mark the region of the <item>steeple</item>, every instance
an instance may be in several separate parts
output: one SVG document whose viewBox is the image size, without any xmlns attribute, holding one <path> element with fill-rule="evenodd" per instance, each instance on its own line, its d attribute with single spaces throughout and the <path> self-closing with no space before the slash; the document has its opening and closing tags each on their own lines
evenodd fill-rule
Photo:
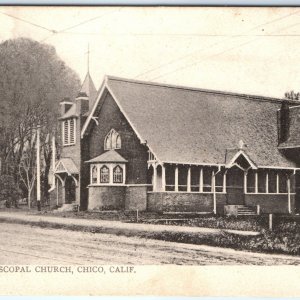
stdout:
<svg viewBox="0 0 300 300">
<path fill-rule="evenodd" d="M 90 72 L 88 72 L 84 80 L 80 90 L 79 93 L 85 93 L 89 99 L 89 107 L 91 108 L 93 104 L 97 94 L 97 91 L 94 84 L 92 79 L 89 73 Z"/>
<path fill-rule="evenodd" d="M 95 99 L 97 95 L 97 91 L 94 84 L 89 72 L 90 70 L 90 52 L 89 43 L 88 45 L 88 49 L 86 53 L 87 55 L 87 73 L 80 90 L 78 95 L 86 95 L 89 101 L 89 108 L 91 108 L 93 106 Z"/>
</svg>

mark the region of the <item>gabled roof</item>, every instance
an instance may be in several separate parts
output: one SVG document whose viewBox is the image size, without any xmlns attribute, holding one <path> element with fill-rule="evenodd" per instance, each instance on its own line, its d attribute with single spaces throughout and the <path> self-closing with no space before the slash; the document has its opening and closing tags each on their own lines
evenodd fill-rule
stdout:
<svg viewBox="0 0 300 300">
<path fill-rule="evenodd" d="M 199 89 L 139 81 L 111 77 L 106 77 L 102 90 L 99 94 L 95 104 L 82 130 L 83 136 L 99 103 L 104 91 L 109 91 L 124 115 L 141 141 L 147 145 L 159 161 L 166 162 L 193 164 L 225 164 L 225 157 L 227 149 L 236 148 L 241 138 L 247 145 L 247 154 L 255 165 L 259 167 L 270 167 L 295 168 L 296 164 L 289 160 L 278 150 L 277 111 L 281 105 L 281 99 Z"/>
<path fill-rule="evenodd" d="M 76 111 L 76 105 L 74 102 L 73 104 L 70 108 L 63 116 L 58 119 L 61 120 L 73 117 L 78 117 L 78 115 Z"/>
<path fill-rule="evenodd" d="M 237 163 L 239 158 L 241 157 L 245 158 L 244 159 L 252 169 L 257 169 L 257 166 L 255 164 L 247 154 L 244 150 L 240 149 L 239 150 L 235 152 L 235 154 L 231 157 L 230 161 L 229 158 L 228 160 L 229 156 L 226 156 L 226 163 L 225 167 L 227 168 L 231 168 L 233 165 Z"/>
<path fill-rule="evenodd" d="M 70 158 L 62 158 L 57 162 L 56 167 L 54 173 L 64 173 L 73 174 L 77 174 L 79 173 L 78 169 L 75 164 L 73 160 Z"/>
<path fill-rule="evenodd" d="M 95 163 L 100 162 L 107 163 L 111 162 L 120 163 L 124 163 L 128 161 L 122 157 L 119 153 L 114 150 L 110 150 L 88 161 L 85 162 L 90 163 Z"/>
</svg>

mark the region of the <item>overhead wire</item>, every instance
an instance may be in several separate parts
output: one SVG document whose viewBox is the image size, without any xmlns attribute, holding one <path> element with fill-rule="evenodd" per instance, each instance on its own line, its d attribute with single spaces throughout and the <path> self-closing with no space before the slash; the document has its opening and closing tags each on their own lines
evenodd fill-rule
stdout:
<svg viewBox="0 0 300 300">
<path fill-rule="evenodd" d="M 44 42 L 45 41 L 54 35 L 61 34 L 61 33 L 65 33 L 69 34 L 68 30 L 81 26 L 87 23 L 91 22 L 95 20 L 103 17 L 113 13 L 118 12 L 122 9 L 120 7 L 119 9 L 108 12 L 99 16 L 94 17 L 90 19 L 86 20 L 71 26 L 57 31 L 52 33 L 51 35 L 41 40 L 40 42 Z"/>
<path fill-rule="evenodd" d="M 57 31 L 53 29 L 50 29 L 41 25 L 37 24 L 21 18 L 15 16 L 10 14 L 6 13 L 0 11 L 0 13 L 9 17 L 17 20 L 31 25 L 45 30 L 53 33 L 53 34 Z"/>
<path fill-rule="evenodd" d="M 221 37 L 225 36 L 229 38 L 227 38 L 200 49 L 188 54 L 175 59 L 146 71 L 141 73 L 134 77 L 135 78 L 145 75 L 169 65 L 187 58 L 194 55 L 207 49 L 215 46 L 225 41 L 236 37 L 255 36 L 256 38 L 246 42 L 225 50 L 219 53 L 215 54 L 209 57 L 214 57 L 237 48 L 239 48 L 252 42 L 262 37 L 273 37 L 300 36 L 299 34 L 282 35 L 278 34 L 263 34 L 247 35 L 247 33 L 264 26 L 280 21 L 293 15 L 298 14 L 300 10 L 297 11 L 258 25 L 248 30 L 241 34 L 232 35 L 212 34 L 158 34 L 151 34 L 143 33 L 131 34 L 129 35 L 142 36 L 155 36 L 159 35 L 180 36 L 188 36 L 186 35 L 195 36 L 208 36 Z M 20 21 L 42 29 L 51 32 L 51 35 L 41 40 L 40 42 L 43 42 L 54 35 L 62 33 L 71 34 L 80 34 L 82 33 L 71 32 L 67 32 L 67 31 L 93 21 L 100 18 L 113 13 L 118 12 L 122 9 L 120 7 L 119 9 L 111 11 L 99 16 L 97 16 L 60 30 L 54 30 L 18 17 L 0 11 L 0 13 L 9 17 L 16 19 Z M 192 63 L 155 77 L 149 80 L 154 80 L 194 65 L 200 62 L 198 61 Z M 286 28 L 279 29 L 280 31 L 300 24 L 299 23 L 291 25 Z M 83 33 L 86 34 L 93 34 L 91 33 Z M 98 35 L 96 32 L 95 35 Z M 102 35 L 100 32 L 99 35 Z"/>
<path fill-rule="evenodd" d="M 206 47 L 201 48 L 188 54 L 169 61 L 156 67 L 152 68 L 141 73 L 140 73 L 134 77 L 135 79 L 145 75 L 169 65 L 185 59 L 205 50 L 225 42 L 226 41 L 233 38 L 238 37 L 242 34 L 238 34 L 236 35 L 231 35 L 231 36 L 227 38 L 209 45 Z M 244 34 L 245 34 L 261 27 L 264 26 L 280 21 L 293 15 L 300 13 L 300 9 L 296 11 L 288 14 L 281 17 L 276 18 L 272 20 L 255 26 L 244 32 Z"/>
<path fill-rule="evenodd" d="M 251 40 L 232 47 L 216 54 L 214 54 L 207 57 L 210 58 L 216 57 L 220 55 L 235 49 L 240 48 L 257 40 L 261 38 L 261 36 L 260 36 L 253 39 Z M 198 63 L 202 61 L 203 60 L 199 60 L 184 66 L 171 71 L 160 75 L 150 79 L 150 81 L 153 80 L 155 80 L 165 76 L 179 71 L 193 66 Z M 300 23 L 296 23 L 286 27 L 279 30 L 280 31 L 291 28 L 292 27 L 298 26 Z M 279 31 L 277 30 L 275 31 L 273 31 L 273 33 Z"/>
</svg>

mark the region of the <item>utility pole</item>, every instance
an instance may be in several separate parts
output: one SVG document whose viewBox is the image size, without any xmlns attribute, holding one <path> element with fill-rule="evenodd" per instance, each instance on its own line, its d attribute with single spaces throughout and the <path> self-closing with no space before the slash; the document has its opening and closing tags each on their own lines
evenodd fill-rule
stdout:
<svg viewBox="0 0 300 300">
<path fill-rule="evenodd" d="M 41 194 L 40 177 L 40 142 L 40 127 L 38 127 L 37 130 L 37 153 L 36 157 L 37 173 L 37 206 L 39 212 L 41 209 Z"/>
<path fill-rule="evenodd" d="M 53 184 L 55 187 L 55 177 L 54 173 L 56 164 L 56 148 L 55 139 L 55 135 L 53 132 L 52 141 L 52 162 L 53 178 Z"/>
</svg>

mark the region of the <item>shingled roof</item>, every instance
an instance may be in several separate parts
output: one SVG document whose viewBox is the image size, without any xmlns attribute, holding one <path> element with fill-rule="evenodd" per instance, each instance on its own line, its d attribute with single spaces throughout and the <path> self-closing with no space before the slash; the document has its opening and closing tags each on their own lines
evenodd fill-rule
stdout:
<svg viewBox="0 0 300 300">
<path fill-rule="evenodd" d="M 105 85 L 142 142 L 146 143 L 160 161 L 190 164 L 225 164 L 226 151 L 237 148 L 239 141 L 242 140 L 247 146 L 246 152 L 250 159 L 259 167 L 270 167 L 295 168 L 296 164 L 289 160 L 278 150 L 277 111 L 282 104 L 280 99 L 222 92 L 137 81 L 107 76 Z M 99 94 L 92 114 L 100 103 L 101 94 Z M 88 127 L 90 118 L 88 118 L 84 130 Z"/>
<path fill-rule="evenodd" d="M 119 153 L 114 150 L 110 150 L 88 161 L 85 162 L 88 163 L 96 163 L 101 162 L 106 163 L 113 162 L 118 163 L 123 163 L 127 162 Z"/>
<path fill-rule="evenodd" d="M 65 172 L 69 174 L 78 174 L 79 172 L 77 167 L 73 160 L 70 158 L 62 158 L 56 163 L 55 173 L 63 173 Z"/>
<path fill-rule="evenodd" d="M 73 117 L 77 117 L 79 116 L 76 110 L 76 105 L 74 102 L 73 104 L 70 108 L 63 116 L 58 119 L 61 120 L 67 119 Z"/>
</svg>

